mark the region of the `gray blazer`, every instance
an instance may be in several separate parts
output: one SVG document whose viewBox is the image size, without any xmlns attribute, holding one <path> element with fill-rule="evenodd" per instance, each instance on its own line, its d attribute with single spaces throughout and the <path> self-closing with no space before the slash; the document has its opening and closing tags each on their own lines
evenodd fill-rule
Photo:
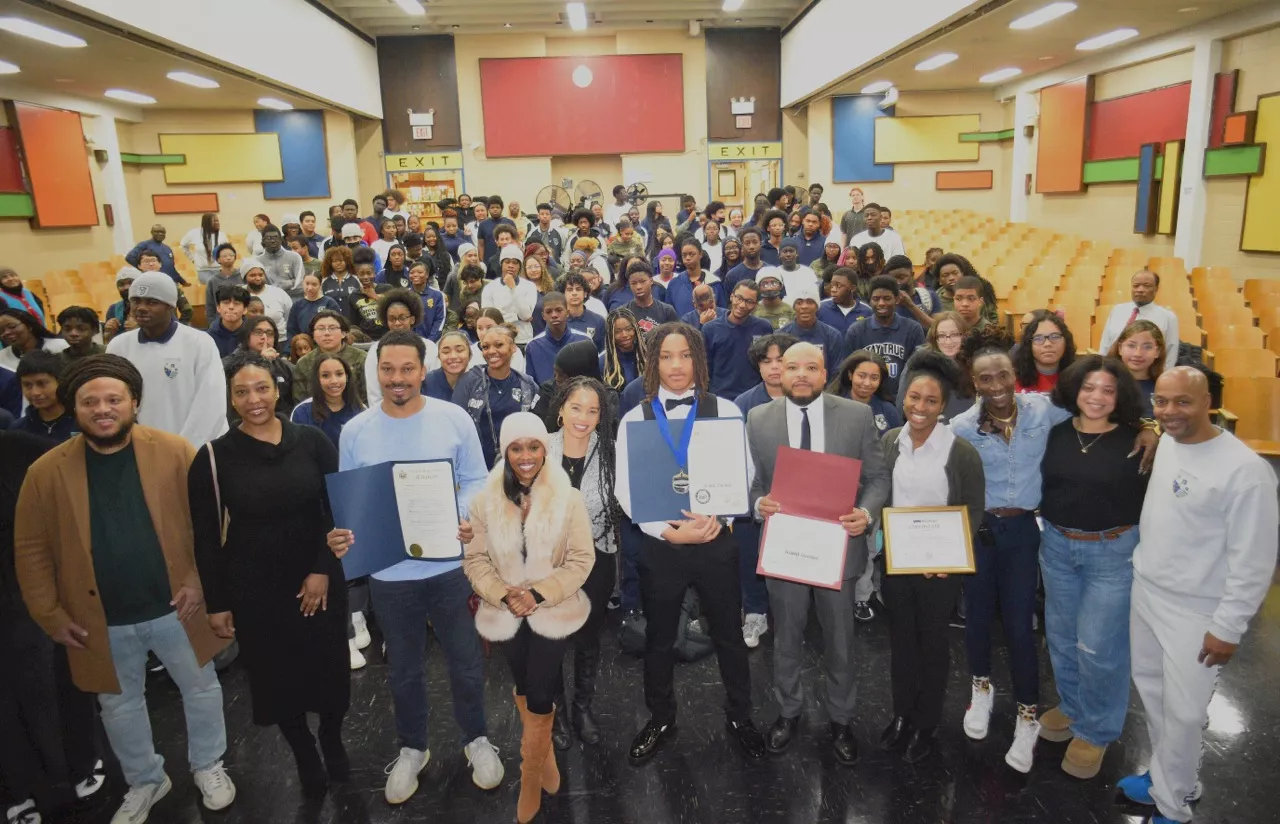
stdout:
<svg viewBox="0 0 1280 824">
<path fill-rule="evenodd" d="M 878 521 L 891 487 L 891 475 L 887 468 L 870 406 L 825 393 L 819 399 L 824 405 L 824 452 L 862 461 L 857 506 L 867 509 L 873 522 Z M 765 496 L 771 488 L 778 447 L 789 445 L 784 399 L 777 399 L 751 410 L 747 419 L 748 441 L 755 471 L 750 493 L 752 512 L 758 499 Z M 847 580 L 859 577 L 865 571 L 872 532 L 869 528 L 867 533 L 856 538 L 849 538 L 843 579 Z"/>
</svg>

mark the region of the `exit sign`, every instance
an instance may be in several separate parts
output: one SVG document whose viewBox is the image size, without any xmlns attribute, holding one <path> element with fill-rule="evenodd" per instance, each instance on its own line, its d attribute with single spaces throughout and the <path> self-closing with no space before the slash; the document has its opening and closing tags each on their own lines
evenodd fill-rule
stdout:
<svg viewBox="0 0 1280 824">
<path fill-rule="evenodd" d="M 428 140 L 432 139 L 432 126 L 412 126 L 412 138 L 415 140 Z"/>
</svg>

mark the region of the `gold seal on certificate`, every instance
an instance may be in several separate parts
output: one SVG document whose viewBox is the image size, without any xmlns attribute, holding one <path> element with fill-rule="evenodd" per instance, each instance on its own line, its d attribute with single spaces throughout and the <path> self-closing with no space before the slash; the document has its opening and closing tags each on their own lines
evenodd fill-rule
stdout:
<svg viewBox="0 0 1280 824">
<path fill-rule="evenodd" d="M 885 508 L 882 512 L 886 574 L 961 573 L 972 573 L 976 571 L 967 507 L 961 506 L 919 507 Z"/>
</svg>

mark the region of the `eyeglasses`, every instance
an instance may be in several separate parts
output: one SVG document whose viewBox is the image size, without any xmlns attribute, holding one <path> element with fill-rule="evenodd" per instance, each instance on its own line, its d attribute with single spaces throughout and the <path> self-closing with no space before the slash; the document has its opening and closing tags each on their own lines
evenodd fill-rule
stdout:
<svg viewBox="0 0 1280 824">
<path fill-rule="evenodd" d="M 1046 343 L 1057 343 L 1063 341 L 1064 337 L 1062 333 L 1055 332 L 1048 334 L 1037 334 L 1032 337 L 1033 344 L 1038 345 L 1042 345 Z"/>
<path fill-rule="evenodd" d="M 948 342 L 961 340 L 965 337 L 963 333 L 941 333 L 936 336 L 938 341 Z"/>
<path fill-rule="evenodd" d="M 341 327 L 338 325 L 327 325 L 317 325 L 313 331 L 319 333 L 332 333 L 341 331 Z"/>
<path fill-rule="evenodd" d="M 1140 343 L 1135 341 L 1126 341 L 1120 345 L 1121 351 L 1133 353 L 1138 352 L 1144 353 L 1157 351 L 1158 347 L 1153 342 L 1144 342 Z"/>
<path fill-rule="evenodd" d="M 736 303 L 740 303 L 749 306 L 757 306 L 758 300 L 754 298 L 746 298 L 736 294 L 731 296 L 730 301 Z"/>
</svg>

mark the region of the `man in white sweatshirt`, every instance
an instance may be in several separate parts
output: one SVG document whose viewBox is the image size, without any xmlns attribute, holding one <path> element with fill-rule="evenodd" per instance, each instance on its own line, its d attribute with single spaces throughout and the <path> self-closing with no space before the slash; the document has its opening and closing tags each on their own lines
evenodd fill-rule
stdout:
<svg viewBox="0 0 1280 824">
<path fill-rule="evenodd" d="M 138 416 L 139 423 L 182 436 L 198 448 L 227 432 L 227 389 L 217 345 L 206 332 L 179 324 L 176 318 L 177 286 L 169 277 L 161 272 L 147 272 L 139 275 L 130 287 L 129 298 L 132 316 L 138 324 L 137 329 L 119 334 L 110 341 L 106 351 L 128 359 L 142 374 L 146 389 Z"/>
<path fill-rule="evenodd" d="M 1190 802 L 1199 796 L 1197 778 L 1204 726 L 1220 667 L 1230 661 L 1267 593 L 1277 561 L 1277 477 L 1267 463 L 1232 435 L 1211 424 L 1209 385 L 1203 373 L 1191 367 L 1177 367 L 1159 376 L 1153 397 L 1153 411 L 1163 430 L 1140 520 L 1140 542 L 1134 554 L 1130 630 L 1133 680 L 1144 706 L 1152 749 L 1148 772 L 1122 779 L 1117 785 L 1130 800 L 1157 807 L 1152 824 L 1192 821 Z"/>
</svg>

